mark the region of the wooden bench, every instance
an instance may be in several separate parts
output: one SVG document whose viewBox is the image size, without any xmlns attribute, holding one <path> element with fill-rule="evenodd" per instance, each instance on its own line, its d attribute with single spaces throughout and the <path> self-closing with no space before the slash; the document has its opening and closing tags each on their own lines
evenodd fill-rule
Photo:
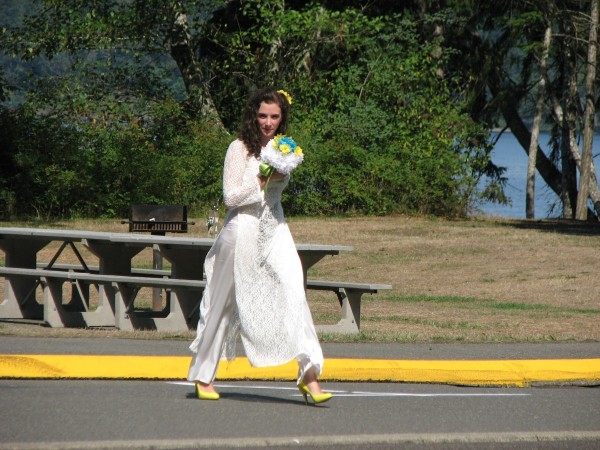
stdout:
<svg viewBox="0 0 600 450">
<path fill-rule="evenodd" d="M 336 293 L 339 303 L 342 308 L 341 315 L 341 319 L 336 325 L 320 325 L 316 327 L 318 331 L 328 333 L 358 333 L 360 329 L 360 320 L 362 295 L 366 293 L 371 294 L 377 293 L 380 290 L 387 290 L 392 289 L 392 285 L 379 284 L 357 283 L 340 281 L 312 280 L 308 279 L 306 285 L 307 289 L 332 291 Z"/>
<path fill-rule="evenodd" d="M 0 227 L 0 251 L 4 253 L 4 261 L 7 267 L 33 269 L 39 268 L 38 253 L 50 244 L 56 243 L 60 246 L 44 269 L 56 269 L 58 259 L 66 249 L 71 249 L 81 265 L 82 270 L 68 269 L 77 272 L 92 272 L 80 252 L 81 245 L 96 258 L 100 274 L 114 274 L 126 276 L 142 275 L 154 278 L 154 274 L 142 273 L 142 269 L 132 269 L 132 259 L 142 251 L 149 248 L 159 252 L 171 265 L 170 275 L 175 279 L 201 280 L 203 276 L 203 266 L 206 256 L 214 244 L 214 239 L 140 235 L 136 233 L 113 233 L 77 230 Z M 44 307 L 35 294 L 41 282 L 36 274 L 9 278 L 5 284 L 5 296 L 0 302 L 0 319 L 21 319 L 44 320 Z M 68 303 L 67 309 L 76 310 L 77 302 L 86 326 L 116 326 L 115 311 L 115 290 L 110 283 L 98 284 L 99 306 L 95 311 L 87 311 L 82 303 L 90 299 L 85 297 L 72 305 Z M 302 264 L 304 279 L 307 280 L 307 271 L 326 256 L 335 255 L 345 251 L 351 251 L 352 247 L 345 246 L 298 243 L 296 247 Z M 176 298 L 185 309 L 188 303 L 195 303 L 197 309 L 199 303 L 196 292 L 189 293 L 187 288 L 181 287 L 180 292 L 185 301 Z M 70 281 L 84 287 L 94 283 L 89 280 Z M 162 309 L 162 300 L 152 307 L 154 314 Z M 64 284 L 65 280 L 56 276 L 50 278 Z M 171 311 L 179 306 L 170 302 Z M 79 296 L 81 288 L 77 287 L 75 297 Z"/>
<path fill-rule="evenodd" d="M 36 264 L 38 269 L 44 269 L 62 271 L 69 271 L 89 273 L 99 273 L 99 267 L 95 265 L 88 266 L 84 268 L 80 265 L 74 264 L 53 264 L 50 268 L 47 263 L 41 262 Z M 171 271 L 162 269 L 153 269 L 131 268 L 131 274 L 137 276 L 160 277 L 171 277 Z"/>
<path fill-rule="evenodd" d="M 43 320 L 53 327 L 115 326 L 120 329 L 130 330 L 137 329 L 153 329 L 171 331 L 180 331 L 196 325 L 198 307 L 205 284 L 204 280 L 166 278 L 162 276 L 111 275 L 69 270 L 53 270 L 5 267 L 0 267 L 0 275 L 8 279 L 24 277 L 37 280 L 42 284 L 44 294 L 43 303 Z M 168 289 L 172 295 L 164 315 L 139 313 L 133 309 L 134 301 L 140 287 L 152 287 Z M 108 299 L 108 304 L 102 304 L 94 311 L 89 310 L 87 287 L 91 284 L 97 284 L 104 290 L 102 297 Z M 64 282 L 72 282 L 76 287 L 76 294 L 67 305 L 63 304 L 63 286 Z"/>
<path fill-rule="evenodd" d="M 323 332 L 342 333 L 358 333 L 360 328 L 360 317 L 362 294 L 375 294 L 379 291 L 392 289 L 392 285 L 345 282 L 341 281 L 315 280 L 309 279 L 306 284 L 306 289 L 333 291 L 336 295 L 341 307 L 341 319 L 336 325 L 321 325 L 317 326 L 318 330 Z M 170 276 L 170 272 L 166 270 L 144 269 L 132 268 L 132 274 L 136 275 L 155 276 L 153 277 L 161 276 L 166 277 Z M 52 267 L 59 270 L 82 270 L 81 266 L 61 264 Z M 90 266 L 89 271 L 98 272 L 98 267 Z M 39 266 L 44 267 L 42 262 Z"/>
<path fill-rule="evenodd" d="M 44 291 L 43 308 L 45 321 L 53 327 L 114 326 L 123 330 L 144 329 L 153 329 L 169 331 L 180 331 L 196 327 L 200 300 L 206 281 L 198 280 L 171 278 L 168 270 L 140 269 L 132 268 L 132 275 L 109 275 L 99 274 L 96 265 L 85 268 L 76 265 L 56 264 L 50 269 L 35 269 L 0 267 L 0 275 L 7 278 L 22 277 L 33 278 L 41 283 Z M 360 329 L 361 302 L 363 293 L 374 294 L 381 290 L 391 290 L 391 285 L 308 279 L 306 285 L 306 289 L 331 291 L 335 293 L 342 309 L 340 321 L 334 325 L 317 325 L 317 331 L 329 333 L 358 333 Z M 140 287 L 164 288 L 176 298 L 169 298 L 166 313 L 151 311 L 135 311 L 133 304 Z M 101 305 L 94 311 L 89 311 L 89 288 L 92 284 L 101 286 L 105 290 L 104 297 L 115 300 L 108 305 Z M 62 287 L 65 282 L 72 282 L 76 294 L 67 305 L 63 303 Z M 39 267 L 46 267 L 42 262 Z"/>
</svg>

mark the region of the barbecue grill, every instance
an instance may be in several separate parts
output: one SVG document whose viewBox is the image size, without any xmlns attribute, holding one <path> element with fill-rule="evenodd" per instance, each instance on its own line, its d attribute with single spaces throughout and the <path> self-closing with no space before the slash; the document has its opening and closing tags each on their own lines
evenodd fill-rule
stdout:
<svg viewBox="0 0 600 450">
<path fill-rule="evenodd" d="M 122 221 L 123 224 L 128 223 L 130 232 L 149 232 L 153 235 L 160 235 L 164 236 L 167 232 L 174 233 L 187 233 L 189 224 L 194 225 L 194 222 L 187 222 L 187 206 L 179 205 L 138 205 L 131 205 L 129 211 L 129 219 L 126 221 Z M 162 290 L 159 288 L 154 288 L 152 298 L 152 310 L 159 311 L 163 309 L 162 296 Z M 158 245 L 153 245 L 153 270 L 163 270 L 163 262 Z"/>
<path fill-rule="evenodd" d="M 129 232 L 149 232 L 152 234 L 163 235 L 167 232 L 174 233 L 187 233 L 189 224 L 193 225 L 195 223 L 187 221 L 187 206 L 181 205 L 131 205 L 129 212 L 129 219 L 121 223 L 129 223 Z"/>
</svg>

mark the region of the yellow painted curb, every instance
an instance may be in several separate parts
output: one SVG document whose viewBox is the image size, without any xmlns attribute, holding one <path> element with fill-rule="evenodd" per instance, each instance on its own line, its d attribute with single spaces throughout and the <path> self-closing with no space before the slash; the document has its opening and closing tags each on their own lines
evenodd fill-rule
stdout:
<svg viewBox="0 0 600 450">
<path fill-rule="evenodd" d="M 532 383 L 545 382 L 553 383 L 584 382 L 600 382 L 600 359 L 520 360 L 471 360 L 467 361 L 453 360 L 436 361 L 420 360 L 327 359 L 321 379 L 332 381 L 380 381 L 474 385 L 525 386 Z M 190 357 L 148 356 L 70 355 L 0 355 L 0 378 L 55 379 L 71 378 L 78 379 L 186 379 Z M 295 380 L 297 372 L 297 364 L 293 361 L 282 366 L 263 368 L 252 368 L 247 359 L 239 357 L 235 361 L 221 363 L 217 375 L 218 380 L 248 379 Z"/>
</svg>

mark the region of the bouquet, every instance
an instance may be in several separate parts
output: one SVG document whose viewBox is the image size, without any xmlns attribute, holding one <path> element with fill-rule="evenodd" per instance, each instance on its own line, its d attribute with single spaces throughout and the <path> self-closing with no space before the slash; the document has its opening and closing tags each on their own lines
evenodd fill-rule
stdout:
<svg viewBox="0 0 600 450">
<path fill-rule="evenodd" d="M 266 146 L 261 149 L 261 163 L 259 168 L 261 175 L 269 177 L 276 171 L 286 175 L 292 172 L 304 159 L 303 151 L 291 137 L 280 134 L 274 137 Z"/>
</svg>

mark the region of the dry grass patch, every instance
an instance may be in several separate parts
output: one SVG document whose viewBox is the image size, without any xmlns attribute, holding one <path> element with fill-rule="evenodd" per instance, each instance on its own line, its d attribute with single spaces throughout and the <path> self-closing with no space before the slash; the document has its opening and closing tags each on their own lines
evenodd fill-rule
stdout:
<svg viewBox="0 0 600 450">
<path fill-rule="evenodd" d="M 411 342 L 453 341 L 482 342 L 583 341 L 600 339 L 600 278 L 597 273 L 600 266 L 600 225 L 562 221 L 477 220 L 450 220 L 396 216 L 392 217 L 330 218 L 289 218 L 289 224 L 296 242 L 354 246 L 354 251 L 325 258 L 309 271 L 310 278 L 391 284 L 394 289 L 372 296 L 364 295 L 362 312 L 362 334 L 353 337 L 323 336 L 325 340 L 353 340 Z M 309 291 L 309 301 L 316 323 L 336 323 L 340 308 L 332 293 Z M 117 221 L 75 221 L 52 224 L 44 227 L 120 232 L 128 229 Z M 146 250 L 134 258 L 134 267 L 151 268 L 152 254 Z M 40 260 L 50 260 L 58 245 L 40 251 Z M 69 333 L 121 333 L 107 330 L 64 330 Z M 188 236 L 205 236 L 203 226 L 192 226 Z M 75 263 L 76 257 L 66 250 L 58 262 Z M 82 253 L 89 264 L 94 265 L 95 257 L 82 248 Z M 1 323 L 0 333 L 14 332 L 11 324 Z M 31 224 L 11 224 L 11 226 L 31 226 Z M 166 337 L 155 332 L 146 335 Z M 196 223 L 202 224 L 204 219 L 196 219 Z"/>
</svg>

